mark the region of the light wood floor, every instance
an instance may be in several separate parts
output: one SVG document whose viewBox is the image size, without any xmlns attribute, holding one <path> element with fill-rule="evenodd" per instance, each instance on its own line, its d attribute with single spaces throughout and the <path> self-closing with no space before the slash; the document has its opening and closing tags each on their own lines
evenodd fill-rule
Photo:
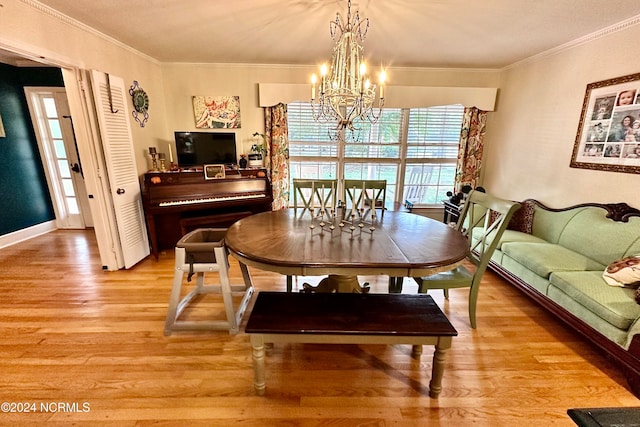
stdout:
<svg viewBox="0 0 640 427">
<path fill-rule="evenodd" d="M 187 333 L 163 336 L 164 319 L 172 280 L 173 251 L 162 252 L 159 262 L 148 258 L 129 271 L 103 272 L 92 231 L 58 231 L 0 250 L 0 393 L 2 402 L 36 403 L 36 413 L 0 413 L 0 424 L 29 425 L 57 422 L 61 425 L 107 424 L 121 426 L 146 425 L 263 426 L 462 426 L 573 426 L 565 410 L 575 407 L 640 406 L 640 402 L 628 390 L 619 372 L 599 352 L 509 285 L 487 272 L 478 302 L 478 330 L 469 328 L 465 290 L 452 291 L 448 303 L 436 292 L 435 298 L 459 332 L 447 357 L 442 394 L 438 400 L 428 398 L 432 348 L 426 347 L 421 361 L 410 359 L 410 346 L 278 345 L 267 355 L 267 391 L 264 397 L 254 396 L 250 345 L 245 333 L 232 336 L 225 332 Z M 285 277 L 251 269 L 257 290 L 285 290 Z M 190 315 L 197 316 L 203 306 L 220 312 L 219 297 L 206 297 Z M 369 278 L 373 292 L 386 292 L 386 277 Z M 239 268 L 232 261 L 232 276 L 240 283 Z M 406 280 L 405 292 L 415 292 L 417 288 Z M 41 402 L 56 411 L 42 412 Z M 75 403 L 80 411 L 66 412 Z"/>
</svg>

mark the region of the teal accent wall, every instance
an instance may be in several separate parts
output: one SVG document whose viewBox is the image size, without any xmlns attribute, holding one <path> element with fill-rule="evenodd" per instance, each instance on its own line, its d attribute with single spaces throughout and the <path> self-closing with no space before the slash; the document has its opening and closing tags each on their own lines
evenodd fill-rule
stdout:
<svg viewBox="0 0 640 427">
<path fill-rule="evenodd" d="M 55 219 L 53 207 L 50 197 L 33 127 L 31 121 L 24 91 L 24 86 L 64 86 L 61 70 L 54 68 L 20 68 L 0 63 L 0 114 L 7 137 L 0 138 L 0 196 L 2 200 L 0 204 L 0 236 Z"/>
</svg>

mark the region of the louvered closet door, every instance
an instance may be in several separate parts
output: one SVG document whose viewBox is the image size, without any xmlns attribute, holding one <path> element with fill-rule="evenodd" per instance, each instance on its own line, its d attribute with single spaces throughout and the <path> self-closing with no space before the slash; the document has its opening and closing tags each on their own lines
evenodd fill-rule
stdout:
<svg viewBox="0 0 640 427">
<path fill-rule="evenodd" d="M 141 198 L 141 193 L 137 169 L 135 164 L 133 144 L 129 118 L 126 90 L 123 79 L 92 70 L 92 86 L 97 112 L 98 120 L 113 203 L 125 268 L 129 268 L 147 256 L 150 252 Z"/>
</svg>

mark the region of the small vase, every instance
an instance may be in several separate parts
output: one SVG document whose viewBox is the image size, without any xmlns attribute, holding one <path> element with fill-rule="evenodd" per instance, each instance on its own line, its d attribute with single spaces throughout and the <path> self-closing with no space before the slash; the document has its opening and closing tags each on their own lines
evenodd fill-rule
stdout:
<svg viewBox="0 0 640 427">
<path fill-rule="evenodd" d="M 247 161 L 246 157 L 241 157 L 239 161 L 239 167 L 243 169 L 247 167 L 247 165 L 248 161 Z"/>
</svg>

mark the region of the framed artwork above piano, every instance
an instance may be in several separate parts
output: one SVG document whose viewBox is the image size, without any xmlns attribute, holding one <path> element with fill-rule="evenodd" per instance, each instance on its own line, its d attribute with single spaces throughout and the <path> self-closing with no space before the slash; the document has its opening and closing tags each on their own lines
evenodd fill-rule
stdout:
<svg viewBox="0 0 640 427">
<path fill-rule="evenodd" d="M 253 214 L 270 210 L 273 199 L 270 182 L 264 169 L 226 169 L 224 178 L 210 180 L 205 178 L 203 171 L 182 170 L 173 172 L 146 172 L 142 178 L 142 198 L 151 246 L 151 252 L 157 260 L 160 251 L 172 248 L 184 234 L 197 228 L 209 228 L 228 227 L 239 219 Z"/>
</svg>

